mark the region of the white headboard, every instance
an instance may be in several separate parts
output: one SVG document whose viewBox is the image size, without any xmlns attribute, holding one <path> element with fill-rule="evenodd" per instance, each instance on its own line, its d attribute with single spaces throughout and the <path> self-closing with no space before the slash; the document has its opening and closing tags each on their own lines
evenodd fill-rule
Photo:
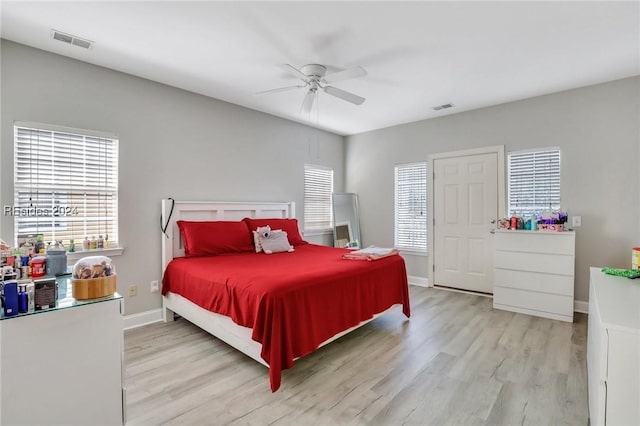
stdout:
<svg viewBox="0 0 640 426">
<path fill-rule="evenodd" d="M 184 249 L 182 244 L 178 227 L 176 223 L 178 220 L 195 221 L 202 221 L 241 220 L 246 217 L 257 218 L 295 218 L 295 202 L 226 202 L 204 201 L 175 201 L 171 212 L 173 200 L 169 199 L 162 199 L 161 215 L 163 227 L 166 226 L 166 235 L 162 233 L 162 273 L 173 258 L 184 256 Z"/>
</svg>

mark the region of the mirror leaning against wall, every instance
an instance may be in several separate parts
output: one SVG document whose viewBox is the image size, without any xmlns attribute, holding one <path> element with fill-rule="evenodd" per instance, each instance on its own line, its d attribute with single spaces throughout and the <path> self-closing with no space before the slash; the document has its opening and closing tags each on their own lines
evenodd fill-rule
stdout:
<svg viewBox="0 0 640 426">
<path fill-rule="evenodd" d="M 344 248 L 361 248 L 361 240 L 359 223 L 357 194 L 353 193 L 333 193 L 332 196 L 334 246 Z"/>
</svg>

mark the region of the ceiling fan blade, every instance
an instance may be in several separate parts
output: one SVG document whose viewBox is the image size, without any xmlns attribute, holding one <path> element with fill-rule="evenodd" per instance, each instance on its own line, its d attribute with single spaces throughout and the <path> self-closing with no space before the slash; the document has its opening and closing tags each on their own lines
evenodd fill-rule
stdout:
<svg viewBox="0 0 640 426">
<path fill-rule="evenodd" d="M 300 110 L 301 114 L 307 114 L 311 111 L 315 97 L 316 93 L 312 90 L 309 90 L 306 95 L 304 99 Z"/>
<path fill-rule="evenodd" d="M 335 82 L 359 77 L 366 76 L 367 74 L 366 70 L 360 66 L 357 66 L 352 68 L 341 71 L 327 75 L 322 80 L 324 83 L 331 84 Z"/>
<path fill-rule="evenodd" d="M 282 64 L 282 68 L 287 71 L 292 73 L 298 78 L 299 78 L 307 83 L 310 81 L 309 77 L 301 71 L 289 64 Z"/>
<path fill-rule="evenodd" d="M 361 105 L 365 100 L 365 98 L 359 96 L 354 94 L 332 86 L 326 86 L 322 88 L 326 93 L 339 98 L 356 105 Z"/>
<path fill-rule="evenodd" d="M 258 92 L 255 94 L 260 94 L 273 93 L 282 92 L 306 87 L 306 85 L 298 85 L 294 86 L 290 86 L 279 88 Z"/>
</svg>

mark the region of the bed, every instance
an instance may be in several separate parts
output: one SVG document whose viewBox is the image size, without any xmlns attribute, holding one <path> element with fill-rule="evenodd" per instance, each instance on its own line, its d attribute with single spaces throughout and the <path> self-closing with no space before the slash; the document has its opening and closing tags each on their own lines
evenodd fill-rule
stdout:
<svg viewBox="0 0 640 426">
<path fill-rule="evenodd" d="M 210 256 L 185 256 L 185 249 L 177 221 L 199 222 L 214 221 L 221 224 L 261 218 L 277 218 L 295 223 L 295 203 L 258 203 L 184 202 L 162 199 L 163 319 L 170 322 L 176 313 L 269 368 L 271 389 L 274 393 L 281 385 L 281 371 L 292 367 L 295 360 L 363 325 L 380 315 L 399 306 L 408 318 L 410 313 L 407 277 L 403 259 L 399 256 L 392 256 L 372 262 L 341 259 L 348 250 L 323 246 L 296 241 L 294 252 L 267 254 L 247 250 Z M 246 230 L 251 239 L 250 225 Z"/>
</svg>

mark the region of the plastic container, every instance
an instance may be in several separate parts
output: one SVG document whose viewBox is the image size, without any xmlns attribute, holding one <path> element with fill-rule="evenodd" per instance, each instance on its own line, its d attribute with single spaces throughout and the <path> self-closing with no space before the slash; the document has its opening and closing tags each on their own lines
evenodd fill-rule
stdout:
<svg viewBox="0 0 640 426">
<path fill-rule="evenodd" d="M 35 256 L 31 261 L 31 276 L 34 278 L 39 278 L 45 276 L 46 270 L 45 264 L 46 264 L 46 256 Z"/>
<path fill-rule="evenodd" d="M 91 256 L 80 259 L 74 266 L 71 280 L 72 286 L 72 296 L 76 299 L 80 300 L 91 299 L 109 296 L 115 293 L 117 284 L 115 266 L 110 258 L 103 256 Z"/>
<path fill-rule="evenodd" d="M 18 306 L 18 285 L 16 280 L 12 280 L 10 281 L 5 281 L 3 285 L 3 297 L 4 315 L 5 317 L 14 316 L 19 313 Z"/>
<path fill-rule="evenodd" d="M 538 224 L 538 231 L 543 232 L 563 232 L 564 230 L 563 225 L 561 224 Z"/>
<path fill-rule="evenodd" d="M 640 269 L 640 247 L 635 247 L 633 248 L 632 249 L 632 269 Z"/>
<path fill-rule="evenodd" d="M 55 275 L 57 276 L 65 274 L 67 269 L 67 261 L 66 250 L 62 247 L 54 247 L 48 249 L 47 254 L 46 272 L 50 275 Z"/>
</svg>

